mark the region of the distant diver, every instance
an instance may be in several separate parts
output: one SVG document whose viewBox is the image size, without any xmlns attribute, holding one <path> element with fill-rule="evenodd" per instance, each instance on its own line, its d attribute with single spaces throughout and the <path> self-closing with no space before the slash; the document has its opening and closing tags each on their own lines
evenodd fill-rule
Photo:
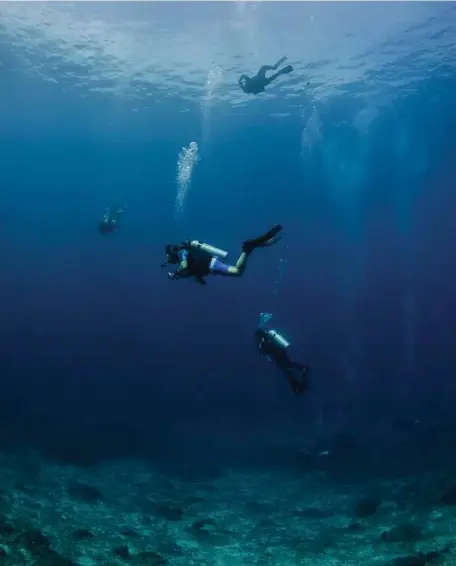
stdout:
<svg viewBox="0 0 456 566">
<path fill-rule="evenodd" d="M 294 393 L 297 395 L 304 393 L 308 388 L 308 375 L 309 371 L 308 366 L 297 362 L 291 361 L 288 356 L 288 350 L 290 343 L 284 336 L 274 329 L 266 327 L 273 315 L 269 313 L 261 313 L 259 323 L 255 333 L 255 339 L 261 354 L 267 357 L 268 361 L 273 361 L 278 368 L 287 378 Z"/>
<path fill-rule="evenodd" d="M 98 228 L 99 232 L 103 235 L 105 235 L 113 232 L 119 228 L 120 215 L 129 207 L 125 206 L 124 207 L 118 208 L 114 212 L 109 206 L 106 210 L 102 222 L 99 223 Z"/>
<path fill-rule="evenodd" d="M 258 72 L 254 77 L 250 77 L 244 74 L 239 78 L 238 83 L 244 93 L 257 95 L 258 94 L 265 91 L 265 87 L 281 75 L 289 73 L 293 71 L 293 66 L 288 65 L 273 74 L 268 79 L 266 76 L 266 71 L 276 71 L 282 63 L 284 63 L 287 58 L 283 57 L 274 65 L 265 65 L 261 66 Z"/>
<path fill-rule="evenodd" d="M 168 278 L 174 280 L 185 278 L 194 277 L 197 282 L 204 285 L 208 282 L 203 278 L 209 275 L 219 275 L 237 277 L 242 276 L 246 268 L 248 258 L 254 249 L 261 247 L 266 247 L 277 243 L 281 238 L 278 234 L 282 229 L 282 225 L 276 225 L 264 235 L 255 239 L 244 241 L 242 245 L 242 252 L 235 265 L 229 265 L 223 262 L 228 252 L 197 240 L 186 240 L 181 245 L 169 244 L 165 249 L 167 260 L 161 267 L 165 267 L 169 265 L 179 265 L 176 270 L 168 273 Z"/>
</svg>

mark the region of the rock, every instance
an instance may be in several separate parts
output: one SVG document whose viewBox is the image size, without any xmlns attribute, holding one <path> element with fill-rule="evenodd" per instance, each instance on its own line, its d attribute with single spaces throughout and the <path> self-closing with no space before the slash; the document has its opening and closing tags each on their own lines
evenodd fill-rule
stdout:
<svg viewBox="0 0 456 566">
<path fill-rule="evenodd" d="M 217 527 L 216 523 L 213 519 L 209 518 L 205 519 L 204 519 L 196 521 L 192 524 L 192 529 L 196 531 L 206 530 L 210 529 L 211 530 L 215 529 Z"/>
<path fill-rule="evenodd" d="M 400 557 L 393 560 L 388 563 L 388 566 L 428 566 L 433 563 L 436 559 L 440 557 L 441 553 L 437 551 L 433 551 L 426 553 L 420 553 L 415 555 L 411 555 L 404 557 Z"/>
<path fill-rule="evenodd" d="M 90 485 L 78 482 L 71 482 L 68 486 L 68 494 L 74 499 L 76 499 L 85 503 L 94 503 L 103 502 L 105 498 L 101 492 L 98 488 Z"/>
<path fill-rule="evenodd" d="M 81 528 L 74 531 L 73 536 L 72 534 L 74 540 L 79 541 L 90 539 L 92 539 L 94 535 L 93 534 L 92 532 L 87 529 L 83 528 Z"/>
<path fill-rule="evenodd" d="M 451 506 L 456 505 L 456 486 L 453 486 L 450 488 L 439 498 L 438 502 L 442 505 Z"/>
<path fill-rule="evenodd" d="M 361 531 L 363 527 L 362 526 L 360 523 L 356 522 L 352 523 L 347 526 L 347 531 L 352 532 Z"/>
<path fill-rule="evenodd" d="M 381 540 L 388 542 L 415 542 L 423 539 L 424 536 L 421 528 L 413 524 L 403 524 L 392 528 L 388 531 L 384 531 L 381 536 Z"/>
<path fill-rule="evenodd" d="M 16 533 L 16 529 L 12 526 L 6 517 L 0 515 L 0 535 L 6 536 L 7 537 L 12 535 Z"/>
<path fill-rule="evenodd" d="M 130 528 L 126 527 L 121 530 L 121 535 L 130 538 L 138 538 L 138 536 L 139 536 L 137 532 Z"/>
<path fill-rule="evenodd" d="M 312 520 L 313 519 L 317 520 L 322 519 L 326 519 L 332 516 L 332 512 L 316 507 L 306 507 L 308 508 L 299 509 L 295 510 L 293 514 L 297 517 L 301 517 Z"/>
<path fill-rule="evenodd" d="M 129 548 L 127 545 L 123 545 L 113 549 L 112 554 L 123 559 L 128 559 L 132 556 L 131 555 Z"/>
<path fill-rule="evenodd" d="M 30 530 L 23 531 L 18 534 L 15 541 L 29 551 L 33 556 L 43 557 L 50 553 L 51 549 L 51 543 L 48 537 L 42 533 L 39 529 L 28 529 Z"/>
<path fill-rule="evenodd" d="M 381 501 L 377 499 L 373 498 L 364 498 L 359 501 L 356 506 L 354 512 L 355 516 L 360 519 L 368 518 L 374 515 L 377 511 L 381 503 Z"/>
<path fill-rule="evenodd" d="M 138 553 L 137 557 L 141 559 L 140 566 L 156 566 L 168 564 L 168 560 L 159 554 L 152 551 L 144 551 L 139 553 Z"/>
<path fill-rule="evenodd" d="M 62 556 L 55 551 L 51 549 L 48 554 L 44 557 L 40 557 L 39 561 L 36 562 L 41 566 L 77 566 L 73 561 L 66 558 Z"/>
<path fill-rule="evenodd" d="M 182 508 L 177 507 L 165 505 L 162 505 L 157 508 L 156 513 L 159 516 L 169 521 L 179 521 L 183 518 L 184 512 Z"/>
</svg>

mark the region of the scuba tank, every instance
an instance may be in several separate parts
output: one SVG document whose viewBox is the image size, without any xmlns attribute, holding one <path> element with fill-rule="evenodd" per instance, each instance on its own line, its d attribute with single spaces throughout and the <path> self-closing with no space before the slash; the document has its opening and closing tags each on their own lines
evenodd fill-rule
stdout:
<svg viewBox="0 0 456 566">
<path fill-rule="evenodd" d="M 197 240 L 190 241 L 190 246 L 195 249 L 213 257 L 217 257 L 217 258 L 222 260 L 226 258 L 228 254 L 228 252 L 205 243 Z"/>
<path fill-rule="evenodd" d="M 291 343 L 282 335 L 273 329 L 269 329 L 265 331 L 269 344 L 275 348 L 280 351 L 285 350 L 289 347 Z"/>
<path fill-rule="evenodd" d="M 272 353 L 273 350 L 277 353 L 284 352 L 291 344 L 282 334 L 271 328 L 266 328 L 267 325 L 272 318 L 272 313 L 262 312 L 260 314 L 258 327 L 256 333 L 257 340 L 263 345 L 259 346 L 267 349 Z"/>
<path fill-rule="evenodd" d="M 228 254 L 228 252 L 205 243 L 198 240 L 184 240 L 181 246 L 170 244 L 166 246 L 167 261 L 160 266 L 165 267 L 170 263 L 175 264 L 179 263 L 178 251 L 185 250 L 189 252 L 187 259 L 188 266 L 184 273 L 178 270 L 173 273 L 169 273 L 168 278 L 173 279 L 184 277 L 194 276 L 196 281 L 201 284 L 206 284 L 204 277 L 210 273 L 210 263 L 212 258 L 225 259 Z"/>
</svg>

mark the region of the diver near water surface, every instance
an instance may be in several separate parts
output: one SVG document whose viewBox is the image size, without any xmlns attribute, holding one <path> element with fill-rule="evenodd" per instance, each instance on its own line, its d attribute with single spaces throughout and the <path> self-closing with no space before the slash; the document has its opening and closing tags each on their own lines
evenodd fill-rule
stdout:
<svg viewBox="0 0 456 566">
<path fill-rule="evenodd" d="M 204 278 L 209 275 L 219 275 L 235 277 L 239 277 L 244 274 L 249 256 L 255 249 L 272 245 L 278 242 L 281 238 L 278 234 L 282 229 L 282 225 L 276 225 L 264 235 L 255 239 L 244 241 L 242 245 L 242 251 L 235 265 L 226 264 L 223 260 L 228 256 L 227 252 L 197 240 L 186 240 L 181 245 L 169 244 L 165 249 L 167 260 L 162 266 L 179 265 L 176 270 L 168 273 L 168 278 L 174 280 L 185 278 L 194 277 L 197 282 L 204 285 L 208 282 Z"/>
<path fill-rule="evenodd" d="M 308 388 L 308 377 L 309 369 L 306 365 L 290 360 L 288 356 L 288 350 L 290 343 L 283 335 L 276 330 L 266 326 L 272 317 L 271 313 L 261 313 L 259 323 L 255 333 L 255 339 L 261 354 L 265 356 L 270 361 L 274 362 L 277 367 L 287 378 L 294 393 L 297 395 L 304 393 Z"/>
<path fill-rule="evenodd" d="M 257 74 L 252 77 L 244 74 L 240 76 L 238 83 L 244 93 L 257 95 L 258 94 L 265 91 L 265 87 L 281 75 L 289 73 L 293 71 L 293 67 L 289 64 L 278 71 L 279 66 L 286 61 L 286 57 L 282 57 L 275 65 L 265 65 L 261 66 Z M 277 71 L 277 72 L 266 78 L 266 71 Z"/>
<path fill-rule="evenodd" d="M 119 223 L 121 214 L 129 207 L 124 205 L 124 207 L 120 207 L 114 210 L 109 207 L 106 210 L 102 221 L 98 225 L 98 229 L 101 235 L 106 235 L 113 232 L 119 228 Z"/>
</svg>

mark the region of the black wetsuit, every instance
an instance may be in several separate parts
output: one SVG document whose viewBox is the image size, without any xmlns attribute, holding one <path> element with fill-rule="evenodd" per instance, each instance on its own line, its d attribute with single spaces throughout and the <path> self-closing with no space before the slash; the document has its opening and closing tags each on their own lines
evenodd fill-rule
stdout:
<svg viewBox="0 0 456 566">
<path fill-rule="evenodd" d="M 112 232 L 117 228 L 117 224 L 111 220 L 107 220 L 109 221 L 104 221 L 100 223 L 98 227 L 99 231 L 102 235 L 105 235 Z"/>
<path fill-rule="evenodd" d="M 271 329 L 262 328 L 258 328 L 255 333 L 255 338 L 259 349 L 262 355 L 266 356 L 271 361 L 273 361 L 278 368 L 287 378 L 294 393 L 298 395 L 304 393 L 308 387 L 308 366 L 295 362 L 289 359 L 287 351 L 287 347 L 278 346 L 271 337 Z"/>
<path fill-rule="evenodd" d="M 103 221 L 99 223 L 98 228 L 101 235 L 106 235 L 115 231 L 119 226 L 120 215 L 123 213 L 126 207 L 120 208 L 113 212 L 108 208 L 104 216 Z"/>
<path fill-rule="evenodd" d="M 207 283 L 204 278 L 210 274 L 215 274 L 228 275 L 230 266 L 205 252 L 201 252 L 192 246 L 190 240 L 187 240 L 179 246 L 172 244 L 167 245 L 165 249 L 168 259 L 162 266 L 163 267 L 169 264 L 180 264 L 183 260 L 187 261 L 187 268 L 184 270 L 178 270 L 168 274 L 169 278 L 174 280 L 183 278 L 194 277 L 197 282 L 204 285 Z M 283 230 L 282 225 L 276 225 L 265 234 L 257 238 L 251 240 L 247 240 L 242 243 L 242 251 L 248 255 L 255 249 L 259 247 L 267 247 L 276 243 L 281 240 L 281 236 L 277 235 Z"/>
<path fill-rule="evenodd" d="M 255 95 L 264 92 L 266 86 L 267 86 L 278 77 L 281 75 L 289 73 L 294 70 L 290 64 L 278 71 L 278 67 L 286 60 L 285 56 L 274 65 L 265 65 L 261 66 L 256 75 L 252 77 L 245 75 L 246 74 L 241 75 L 238 81 L 239 85 L 244 92 L 248 94 L 253 94 Z M 266 77 L 266 71 L 277 71 L 269 77 Z"/>
</svg>

